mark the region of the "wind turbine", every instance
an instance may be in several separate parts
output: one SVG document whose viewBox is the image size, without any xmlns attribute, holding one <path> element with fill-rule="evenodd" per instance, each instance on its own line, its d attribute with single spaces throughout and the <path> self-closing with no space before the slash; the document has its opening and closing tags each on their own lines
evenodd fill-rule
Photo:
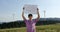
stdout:
<svg viewBox="0 0 60 32">
<path fill-rule="evenodd" d="M 13 15 L 13 20 L 15 20 L 15 14 L 13 12 L 12 17 Z"/>
<path fill-rule="evenodd" d="M 44 21 L 46 21 L 46 11 L 44 9 Z"/>
</svg>

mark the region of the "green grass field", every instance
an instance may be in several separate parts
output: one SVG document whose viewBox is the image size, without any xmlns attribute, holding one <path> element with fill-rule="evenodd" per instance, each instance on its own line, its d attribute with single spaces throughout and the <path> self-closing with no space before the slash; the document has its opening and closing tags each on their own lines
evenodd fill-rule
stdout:
<svg viewBox="0 0 60 32">
<path fill-rule="evenodd" d="M 60 32 L 60 24 L 56 24 L 52 25 L 44 25 L 36 26 L 36 32 Z M 0 29 L 0 32 L 26 32 L 26 27 L 22 27 L 20 28 L 16 28 L 4 29 Z"/>
</svg>

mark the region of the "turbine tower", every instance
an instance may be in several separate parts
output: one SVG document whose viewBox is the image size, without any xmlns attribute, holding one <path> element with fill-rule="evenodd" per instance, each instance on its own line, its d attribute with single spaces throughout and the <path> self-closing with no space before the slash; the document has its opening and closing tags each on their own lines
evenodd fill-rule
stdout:
<svg viewBox="0 0 60 32">
<path fill-rule="evenodd" d="M 46 21 L 46 11 L 44 9 L 44 21 Z"/>
<path fill-rule="evenodd" d="M 13 21 L 15 17 L 15 16 L 14 12 L 12 15 L 13 17 Z"/>
</svg>

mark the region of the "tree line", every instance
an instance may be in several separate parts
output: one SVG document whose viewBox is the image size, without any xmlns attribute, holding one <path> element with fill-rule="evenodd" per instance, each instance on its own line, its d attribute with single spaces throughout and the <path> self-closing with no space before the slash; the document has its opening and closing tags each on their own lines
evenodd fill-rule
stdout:
<svg viewBox="0 0 60 32">
<path fill-rule="evenodd" d="M 0 29 L 12 28 L 24 27 L 26 26 L 24 22 L 25 21 L 19 21 L 21 20 L 12 22 L 6 23 L 4 23 L 0 24 Z M 43 21 L 39 20 L 36 24 L 36 26 L 45 25 L 53 24 L 60 23 L 60 21 L 48 20 L 44 21 L 43 19 Z"/>
</svg>

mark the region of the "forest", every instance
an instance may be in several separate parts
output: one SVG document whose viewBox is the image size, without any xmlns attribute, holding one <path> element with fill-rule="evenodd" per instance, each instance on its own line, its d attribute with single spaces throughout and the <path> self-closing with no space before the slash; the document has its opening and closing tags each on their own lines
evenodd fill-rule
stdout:
<svg viewBox="0 0 60 32">
<path fill-rule="evenodd" d="M 12 22 L 4 23 L 0 24 L 0 29 L 12 28 L 24 27 L 26 26 L 23 20 L 18 20 L 13 22 L 12 20 Z M 60 21 L 56 20 L 50 20 L 52 19 L 48 20 L 49 19 L 44 20 L 40 19 L 36 24 L 36 26 L 44 25 L 48 25 L 53 24 L 60 23 Z"/>
</svg>

